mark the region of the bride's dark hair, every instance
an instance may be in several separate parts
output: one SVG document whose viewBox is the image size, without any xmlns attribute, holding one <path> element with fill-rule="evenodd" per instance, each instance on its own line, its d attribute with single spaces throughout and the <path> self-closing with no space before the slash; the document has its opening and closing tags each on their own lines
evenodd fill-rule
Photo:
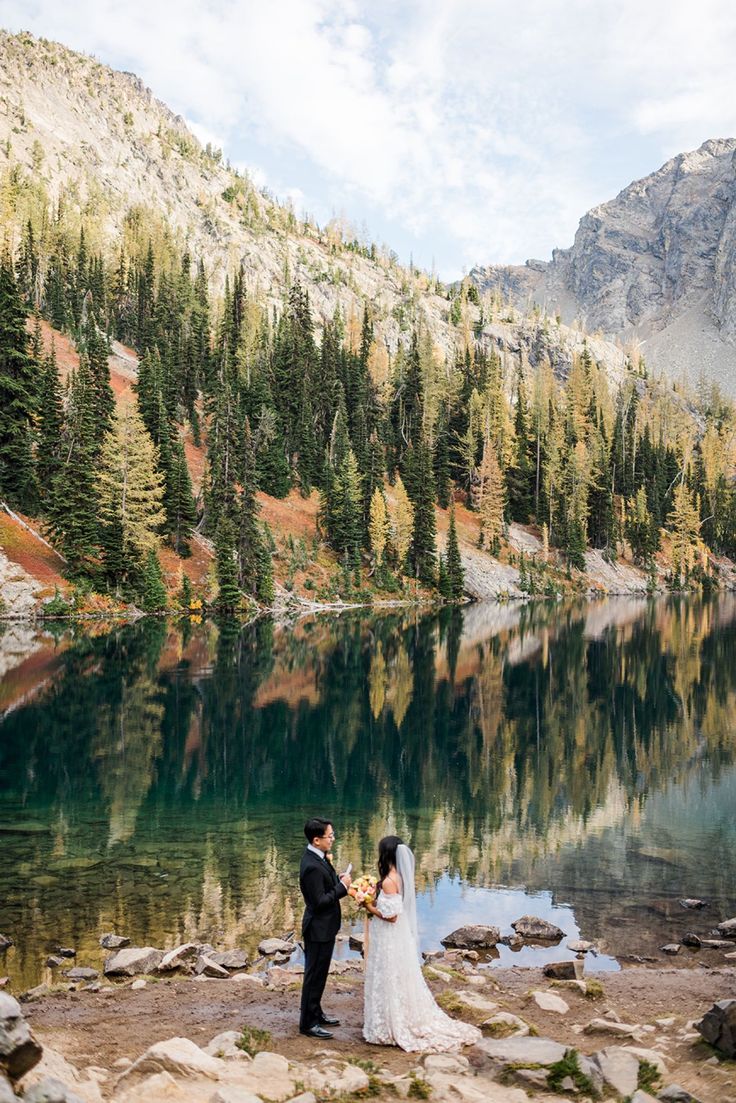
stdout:
<svg viewBox="0 0 736 1103">
<path fill-rule="evenodd" d="M 378 870 L 380 879 L 377 886 L 377 895 L 381 892 L 383 881 L 388 875 L 392 867 L 396 868 L 396 852 L 398 847 L 403 842 L 400 837 L 391 835 L 383 838 L 379 841 Z"/>
</svg>

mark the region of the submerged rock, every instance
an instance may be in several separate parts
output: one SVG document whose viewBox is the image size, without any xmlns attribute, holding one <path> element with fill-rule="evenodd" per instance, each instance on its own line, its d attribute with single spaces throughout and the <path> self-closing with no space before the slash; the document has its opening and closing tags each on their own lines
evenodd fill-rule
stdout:
<svg viewBox="0 0 736 1103">
<path fill-rule="evenodd" d="M 727 999 L 716 1002 L 711 1009 L 707 1011 L 700 1022 L 695 1022 L 695 1028 L 709 1044 L 715 1047 L 729 1058 L 736 1058 L 736 999 Z"/>
<path fill-rule="evenodd" d="M 270 956 L 278 954 L 291 956 L 296 949 L 296 944 L 279 938 L 269 938 L 261 941 L 258 946 L 258 951 L 261 955 Z"/>
<path fill-rule="evenodd" d="M 441 940 L 443 946 L 464 949 L 475 949 L 494 948 L 500 939 L 500 931 L 498 927 L 490 925 L 468 925 L 457 929 Z"/>
<path fill-rule="evenodd" d="M 526 915 L 511 924 L 517 934 L 526 939 L 533 939 L 545 941 L 558 941 L 564 937 L 564 932 L 557 926 L 539 917 Z"/>
<path fill-rule="evenodd" d="M 708 906 L 706 902 L 697 898 L 687 898 L 679 900 L 679 902 L 683 908 L 695 910 L 704 908 Z"/>
</svg>

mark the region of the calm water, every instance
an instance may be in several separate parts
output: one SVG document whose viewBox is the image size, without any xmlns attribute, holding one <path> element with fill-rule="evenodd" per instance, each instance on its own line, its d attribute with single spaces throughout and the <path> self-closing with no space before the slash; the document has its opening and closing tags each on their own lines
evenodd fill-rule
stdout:
<svg viewBox="0 0 736 1103">
<path fill-rule="evenodd" d="M 298 924 L 300 905 L 296 882 L 305 816 L 327 812 L 336 821 L 336 863 L 372 871 L 377 840 L 388 831 L 400 833 L 418 853 L 422 943 L 428 949 L 462 922 L 493 922 L 510 934 L 510 923 L 526 911 L 551 918 L 570 935 L 600 942 L 601 952 L 587 967 L 610 970 L 627 953 L 649 954 L 690 928 L 702 933 L 736 911 L 736 600 L 730 596 L 713 603 L 623 600 L 572 608 L 480 606 L 440 614 L 317 619 L 280 632 L 266 622 L 240 631 L 145 622 L 93 638 L 43 637 L 23 663 L 9 661 L 0 689 L 0 930 L 17 941 L 0 965 L 18 987 L 43 980 L 45 955 L 57 944 L 77 946 L 79 965 L 99 963 L 98 934 L 114 929 L 141 944 L 168 946 L 192 936 L 253 949 L 263 933 L 286 934 Z M 502 950 L 495 962 L 523 964 L 570 956 L 563 943 L 555 949 Z M 685 912 L 677 898 L 695 894 L 711 902 L 703 913 Z"/>
</svg>

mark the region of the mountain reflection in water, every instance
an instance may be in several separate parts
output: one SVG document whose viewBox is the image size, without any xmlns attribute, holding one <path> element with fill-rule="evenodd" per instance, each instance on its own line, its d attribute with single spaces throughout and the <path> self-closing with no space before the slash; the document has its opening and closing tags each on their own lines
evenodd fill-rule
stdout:
<svg viewBox="0 0 736 1103">
<path fill-rule="evenodd" d="M 282 934 L 297 927 L 300 911 L 296 872 L 308 813 L 335 817 L 337 862 L 371 871 L 379 837 L 398 832 L 417 852 L 423 946 L 430 948 L 462 921 L 507 925 L 525 911 L 549 916 L 566 930 L 600 943 L 602 954 L 588 968 L 615 967 L 613 958 L 627 952 L 650 954 L 696 923 L 677 898 L 694 895 L 709 899 L 706 928 L 736 912 L 736 767 L 736 598 L 727 594 L 717 601 L 625 599 L 572 607 L 483 605 L 431 614 L 356 615 L 306 620 L 282 631 L 266 621 L 246 628 L 141 622 L 95 637 L 39 637 L 33 654 L 7 671 L 0 687 L 0 845 L 0 931 L 16 939 L 3 967 L 19 985 L 37 983 L 48 948 L 76 943 L 80 965 L 99 962 L 98 934 L 114 928 L 140 944 L 167 946 L 191 937 L 253 949 L 265 932 Z M 522 963 L 568 956 L 564 941 L 555 949 L 497 958 Z M 518 898 L 497 885 L 525 886 Z"/>
</svg>

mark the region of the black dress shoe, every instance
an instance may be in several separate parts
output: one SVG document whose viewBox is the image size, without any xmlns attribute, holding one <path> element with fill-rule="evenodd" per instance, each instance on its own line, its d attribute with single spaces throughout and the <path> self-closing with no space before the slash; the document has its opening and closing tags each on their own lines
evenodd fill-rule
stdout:
<svg viewBox="0 0 736 1103">
<path fill-rule="evenodd" d="M 341 1021 L 337 1018 L 324 1015 L 319 1020 L 319 1026 L 339 1026 Z"/>
<path fill-rule="evenodd" d="M 318 1024 L 311 1028 L 304 1030 L 300 1030 L 300 1033 L 315 1038 L 322 1040 L 328 1040 L 333 1038 L 335 1036 L 329 1031 L 325 1030 Z"/>
</svg>

